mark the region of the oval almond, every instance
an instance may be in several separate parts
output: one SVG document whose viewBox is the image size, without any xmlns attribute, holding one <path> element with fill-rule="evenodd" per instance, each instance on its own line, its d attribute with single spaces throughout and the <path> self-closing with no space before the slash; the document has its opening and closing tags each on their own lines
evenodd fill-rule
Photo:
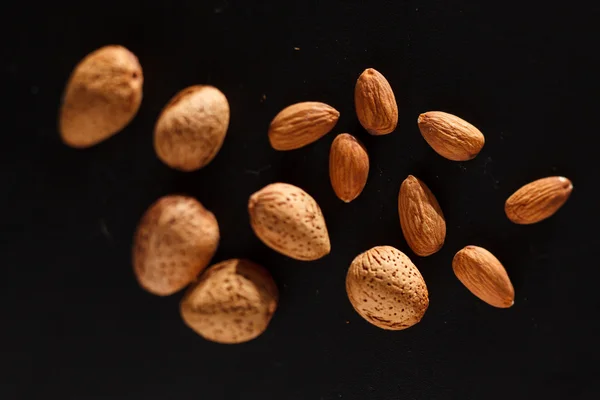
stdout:
<svg viewBox="0 0 600 400">
<path fill-rule="evenodd" d="M 367 181 L 369 170 L 369 158 L 366 150 L 362 144 L 352 135 L 345 133 L 337 136 L 333 142 L 330 151 L 329 166 L 330 180 L 333 188 L 338 198 L 347 203 L 358 197 L 363 190 Z"/>
<path fill-rule="evenodd" d="M 508 218 L 513 222 L 517 224 L 531 224 L 539 222 L 550 217 L 560 209 L 569 198 L 573 188 L 571 181 L 564 177 L 555 176 L 540 179 L 523 186 L 507 199 L 505 205 L 505 212 Z"/>
<path fill-rule="evenodd" d="M 372 135 L 384 135 L 393 132 L 396 128 L 398 121 L 398 109 L 395 97 L 392 89 L 386 78 L 379 72 L 372 68 L 367 68 L 359 77 L 356 83 L 354 97 L 357 116 L 362 126 Z"/>
</svg>

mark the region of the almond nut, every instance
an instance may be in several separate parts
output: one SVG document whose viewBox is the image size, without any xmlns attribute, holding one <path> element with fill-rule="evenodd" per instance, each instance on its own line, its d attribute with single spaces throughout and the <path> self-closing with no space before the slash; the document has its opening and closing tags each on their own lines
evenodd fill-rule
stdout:
<svg viewBox="0 0 600 400">
<path fill-rule="evenodd" d="M 267 186 L 250 196 L 248 207 L 251 225 L 258 238 L 269 247 L 278 252 L 294 259 L 308 261 L 319 259 L 330 253 L 330 242 L 328 232 L 322 212 L 315 200 L 302 189 L 286 183 L 275 183 Z"/>
<path fill-rule="evenodd" d="M 361 74 L 356 83 L 355 90 L 355 105 L 357 116 L 362 126 L 372 135 L 384 135 L 393 132 L 396 128 L 398 121 L 398 109 L 395 97 L 390 84 L 384 76 L 373 68 L 368 68 Z"/>
<path fill-rule="evenodd" d="M 505 212 L 508 218 L 513 222 L 517 224 L 532 224 L 543 220 L 551 216 L 563 206 L 570 196 L 573 186 L 570 180 L 564 177 L 559 177 L 555 176 L 540 179 L 523 186 L 507 199 L 505 206 Z"/>
<path fill-rule="evenodd" d="M 352 135 L 345 133 L 337 136 L 333 141 L 330 152 L 329 165 L 330 180 L 333 188 L 338 198 L 347 203 L 358 197 L 363 190 L 367 181 L 369 170 L 369 158 L 366 150 L 362 144 Z"/>
</svg>

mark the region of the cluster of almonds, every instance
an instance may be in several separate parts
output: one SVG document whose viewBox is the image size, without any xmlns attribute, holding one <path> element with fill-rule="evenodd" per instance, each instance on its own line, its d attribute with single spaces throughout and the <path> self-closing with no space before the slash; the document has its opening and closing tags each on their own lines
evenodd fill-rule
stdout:
<svg viewBox="0 0 600 400">
<path fill-rule="evenodd" d="M 145 213 L 138 226 L 133 245 L 133 264 L 136 277 L 141 286 L 151 293 L 162 296 L 170 295 L 190 285 L 180 305 L 180 312 L 186 324 L 204 338 L 221 343 L 241 343 L 255 338 L 267 328 L 278 302 L 278 288 L 267 270 L 249 260 L 231 259 L 208 267 L 219 243 L 219 227 L 215 216 L 193 197 L 170 195 L 159 199 Z M 143 76 L 137 58 L 122 46 L 106 46 L 90 54 L 76 66 L 67 85 L 60 114 L 60 132 L 64 142 L 72 147 L 85 148 L 101 142 L 124 128 L 134 117 L 141 103 Z M 346 280 L 347 295 L 355 310 L 370 323 L 384 329 L 397 330 L 408 328 L 421 320 L 429 304 L 427 287 L 418 269 L 404 253 L 390 246 L 377 246 L 359 255 L 351 263 Z M 223 143 L 229 123 L 229 107 L 226 97 L 216 88 L 209 86 L 192 86 L 181 91 L 165 106 L 155 126 L 154 145 L 158 158 L 170 167 L 184 171 L 194 171 L 208 164 L 217 154 Z M 312 261 L 329 254 L 331 247 L 324 217 L 315 199 L 298 187 L 285 183 L 273 183 L 254 193 L 247 202 L 250 222 L 257 237 L 271 249 L 297 260 Z M 410 174 L 401 184 L 398 199 L 399 219 L 404 236 L 413 253 L 422 257 L 435 253 L 444 245 L 447 226 L 440 206 L 427 184 Z M 514 290 L 506 271 L 498 259 L 486 249 L 468 245 L 455 255 L 452 264 L 456 276 L 473 294 L 492 306 L 506 308 L 514 304 Z M 286 107 L 272 120 L 268 133 L 272 148 L 283 151 L 298 149 L 316 141 L 334 128 L 341 114 L 332 107 L 320 102 L 303 102 Z M 484 146 L 484 136 L 476 127 L 453 115 L 435 111 L 419 115 L 418 126 L 424 139 L 441 156 L 454 161 L 465 161 L 474 158 Z M 367 69 L 359 76 L 355 89 L 355 107 L 360 124 L 372 135 L 385 135 L 394 131 L 398 121 L 398 109 L 393 91 L 385 77 L 374 69 Z M 549 217 L 564 204 L 573 189 L 570 181 L 562 177 L 549 177 L 524 185 L 505 202 L 505 214 L 516 224 L 531 224 Z M 350 202 L 360 195 L 368 179 L 369 159 L 365 147 L 352 135 L 343 132 L 334 139 L 330 151 L 329 172 L 333 190 L 342 201 Z"/>
</svg>

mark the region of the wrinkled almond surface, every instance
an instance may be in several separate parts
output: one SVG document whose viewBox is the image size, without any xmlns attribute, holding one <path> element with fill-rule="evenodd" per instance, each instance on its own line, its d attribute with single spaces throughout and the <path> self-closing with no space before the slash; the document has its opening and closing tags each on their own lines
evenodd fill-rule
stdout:
<svg viewBox="0 0 600 400">
<path fill-rule="evenodd" d="M 180 304 L 180 313 L 187 326 L 206 339 L 223 344 L 232 344 L 244 342 L 254 339 L 265 331 L 277 307 L 278 299 L 278 289 L 269 272 L 261 266 L 246 260 L 233 259 L 219 263 L 208 268 L 198 281 L 189 288 Z"/>
<path fill-rule="evenodd" d="M 363 190 L 367 181 L 369 170 L 369 158 L 366 150 L 362 144 L 352 135 L 345 133 L 337 136 L 333 142 L 330 151 L 329 166 L 330 180 L 333 188 L 338 198 L 347 203 L 358 197 Z"/>
<path fill-rule="evenodd" d="M 219 229 L 217 221 L 213 214 L 204 208 L 202 204 L 195 199 L 187 196 L 171 195 L 160 198 L 146 211 L 139 224 L 134 238 L 133 257 L 134 271 L 138 281 L 143 288 L 154 294 L 164 296 L 172 294 L 182 289 L 195 279 L 198 275 L 209 263 L 217 248 L 219 241 Z"/>
<path fill-rule="evenodd" d="M 248 207 L 251 225 L 256 235 L 268 246 L 278 252 L 294 259 L 308 261 L 318 259 L 330 253 L 330 242 L 328 232 L 322 212 L 315 200 L 302 189 L 286 183 L 275 183 L 267 186 L 250 196 Z"/>
<path fill-rule="evenodd" d="M 168 166 L 183 171 L 194 171 L 206 166 L 216 156 L 224 141 L 228 128 L 230 116 L 229 104 L 224 94 L 215 87 L 198 85 L 186 88 L 177 94 L 164 108 L 156 123 L 154 135 L 154 146 L 158 157 Z"/>
<path fill-rule="evenodd" d="M 141 104 L 143 79 L 142 69 L 135 55 L 122 46 L 111 45 L 103 47 L 87 55 L 75 68 L 70 77 L 65 90 L 59 117 L 59 128 L 62 140 L 68 145 L 77 148 L 84 148 L 92 146 L 110 137 L 123 129 L 134 118 Z"/>
<path fill-rule="evenodd" d="M 398 201 L 398 207 L 401 225 L 404 236 L 411 249 L 419 256 L 428 256 L 438 251 L 444 244 L 446 233 L 446 225 L 443 213 L 435 197 L 425 183 L 410 174 L 403 182 L 400 189 Z"/>
<path fill-rule="evenodd" d="M 472 159 L 480 152 L 485 143 L 485 139 L 482 133 L 473 125 L 454 115 L 443 112 L 435 111 L 431 111 L 420 115 L 418 119 L 418 125 L 422 135 L 429 145 L 440 155 L 450 160 L 457 161 L 464 161 Z"/>
<path fill-rule="evenodd" d="M 559 177 L 555 176 L 540 179 L 523 186 L 507 199 L 505 206 L 505 212 L 508 218 L 513 222 L 519 224 L 532 224 L 543 220 L 551 216 L 563 206 L 570 196 L 573 186 L 570 180 L 564 177 Z"/>
<path fill-rule="evenodd" d="M 498 259 L 486 249 L 475 246 L 467 246 L 455 254 L 452 264 L 454 272 L 458 279 L 476 296 L 485 302 L 495 307 L 504 308 L 511 307 L 514 303 L 514 289 L 505 269 Z"/>
<path fill-rule="evenodd" d="M 375 326 L 389 330 L 401 330 L 412 326 L 421 320 L 429 305 L 428 291 L 425 283 L 418 269 L 404 253 L 390 246 L 377 246 L 361 254 L 354 259 L 348 271 L 346 279 L 346 288 L 349 299 L 353 307 L 362 317 Z"/>
<path fill-rule="evenodd" d="M 302 102 L 290 106 L 284 109 L 275 117 L 271 123 L 268 134 L 271 145 L 275 150 L 291 150 L 300 148 L 314 142 L 332 130 L 339 118 L 340 113 L 332 107 L 324 103 L 318 102 Z"/>
<path fill-rule="evenodd" d="M 356 83 L 355 90 L 355 105 L 357 116 L 362 126 L 372 135 L 384 135 L 393 132 L 396 128 L 398 121 L 398 109 L 395 97 L 390 84 L 384 76 L 373 68 L 368 68 L 361 74 Z"/>
</svg>

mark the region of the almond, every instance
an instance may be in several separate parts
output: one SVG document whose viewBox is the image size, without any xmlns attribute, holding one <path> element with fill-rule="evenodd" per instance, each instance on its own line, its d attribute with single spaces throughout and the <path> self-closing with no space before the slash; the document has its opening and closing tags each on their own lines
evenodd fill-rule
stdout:
<svg viewBox="0 0 600 400">
<path fill-rule="evenodd" d="M 228 128 L 230 117 L 230 111 L 227 99 L 223 93 L 214 87 L 198 85 L 186 88 L 173 97 L 163 110 L 156 123 L 154 135 L 154 147 L 159 159 L 172 168 L 184 171 L 192 171 L 197 170 L 205 166 L 214 159 L 223 144 Z"/>
<path fill-rule="evenodd" d="M 251 225 L 258 238 L 275 251 L 297 260 L 311 261 L 321 258 L 330 253 L 330 240 L 323 215 L 316 201 L 302 189 L 286 183 L 275 183 L 267 186 L 250 196 L 248 207 Z"/>
<path fill-rule="evenodd" d="M 369 158 L 366 150 L 362 144 L 352 135 L 345 133 L 337 136 L 333 141 L 330 152 L 329 165 L 330 180 L 333 188 L 338 198 L 347 203 L 358 197 L 363 190 L 367 181 L 369 170 Z"/>
<path fill-rule="evenodd" d="M 564 177 L 559 177 L 555 176 L 540 179 L 523 186 L 507 199 L 505 206 L 505 212 L 508 218 L 513 222 L 517 224 L 532 224 L 543 220 L 551 216 L 563 206 L 570 196 L 573 186 L 570 180 Z"/>
<path fill-rule="evenodd" d="M 450 160 L 457 161 L 465 161 L 475 158 L 485 144 L 485 139 L 482 133 L 475 127 L 469 123 L 458 117 L 444 112 L 432 111 L 420 115 L 418 119 L 418 125 L 422 135 L 429 145 L 440 155 Z"/>
<path fill-rule="evenodd" d="M 418 269 L 404 253 L 390 246 L 377 246 L 361 254 L 354 259 L 348 271 L 346 279 L 346 289 L 350 302 L 359 315 L 372 324 L 380 328 L 390 330 L 401 330 L 413 326 L 421 320 L 429 305 L 428 291 L 425 283 Z"/>
<path fill-rule="evenodd" d="M 161 198 L 149 207 L 139 224 L 134 238 L 133 257 L 134 271 L 138 281 L 143 288 L 154 294 L 162 296 L 173 294 L 186 286 L 195 279 L 198 275 L 209 263 L 217 248 L 219 241 L 219 229 L 217 221 L 213 214 L 204 208 L 202 204 L 193 198 L 185 196 L 172 195 Z"/>
<path fill-rule="evenodd" d="M 318 102 L 302 102 L 290 106 L 282 110 L 271 122 L 268 134 L 271 145 L 275 150 L 294 150 L 305 146 L 316 141 L 326 134 L 331 131 L 338 121 L 340 114 L 336 109 L 324 103 Z"/>
<path fill-rule="evenodd" d="M 219 263 L 208 268 L 198 281 L 191 286 L 180 303 L 180 312 L 185 324 L 205 339 L 224 344 L 232 344 L 245 342 L 254 339 L 265 331 L 277 307 L 278 297 L 278 290 L 276 285 L 268 271 L 255 263 L 245 260 L 233 259 Z"/>
<path fill-rule="evenodd" d="M 398 205 L 401 227 L 405 238 L 408 244 L 415 254 L 422 256 L 428 256 L 438 251 L 444 244 L 446 233 L 446 225 L 443 213 L 435 197 L 425 183 L 410 174 L 403 182 L 400 189 L 398 201 Z"/>
<path fill-rule="evenodd" d="M 77 148 L 87 148 L 105 140 L 123 129 L 134 118 L 141 104 L 143 79 L 142 69 L 135 55 L 122 46 L 111 45 L 103 47 L 87 55 L 74 69 L 66 86 L 60 111 L 59 122 L 60 135 L 65 144 Z"/>
<path fill-rule="evenodd" d="M 486 249 L 475 246 L 467 246 L 455 254 L 452 264 L 454 272 L 458 279 L 476 296 L 485 302 L 495 307 L 502 308 L 506 308 L 511 307 L 514 303 L 514 289 L 505 269 L 498 259 Z"/>
<path fill-rule="evenodd" d="M 361 74 L 356 83 L 355 90 L 355 105 L 357 116 L 362 126 L 372 135 L 384 135 L 393 132 L 396 128 L 398 121 L 398 109 L 395 97 L 391 87 L 386 78 L 380 73 L 374 69 L 368 68 Z"/>
</svg>

